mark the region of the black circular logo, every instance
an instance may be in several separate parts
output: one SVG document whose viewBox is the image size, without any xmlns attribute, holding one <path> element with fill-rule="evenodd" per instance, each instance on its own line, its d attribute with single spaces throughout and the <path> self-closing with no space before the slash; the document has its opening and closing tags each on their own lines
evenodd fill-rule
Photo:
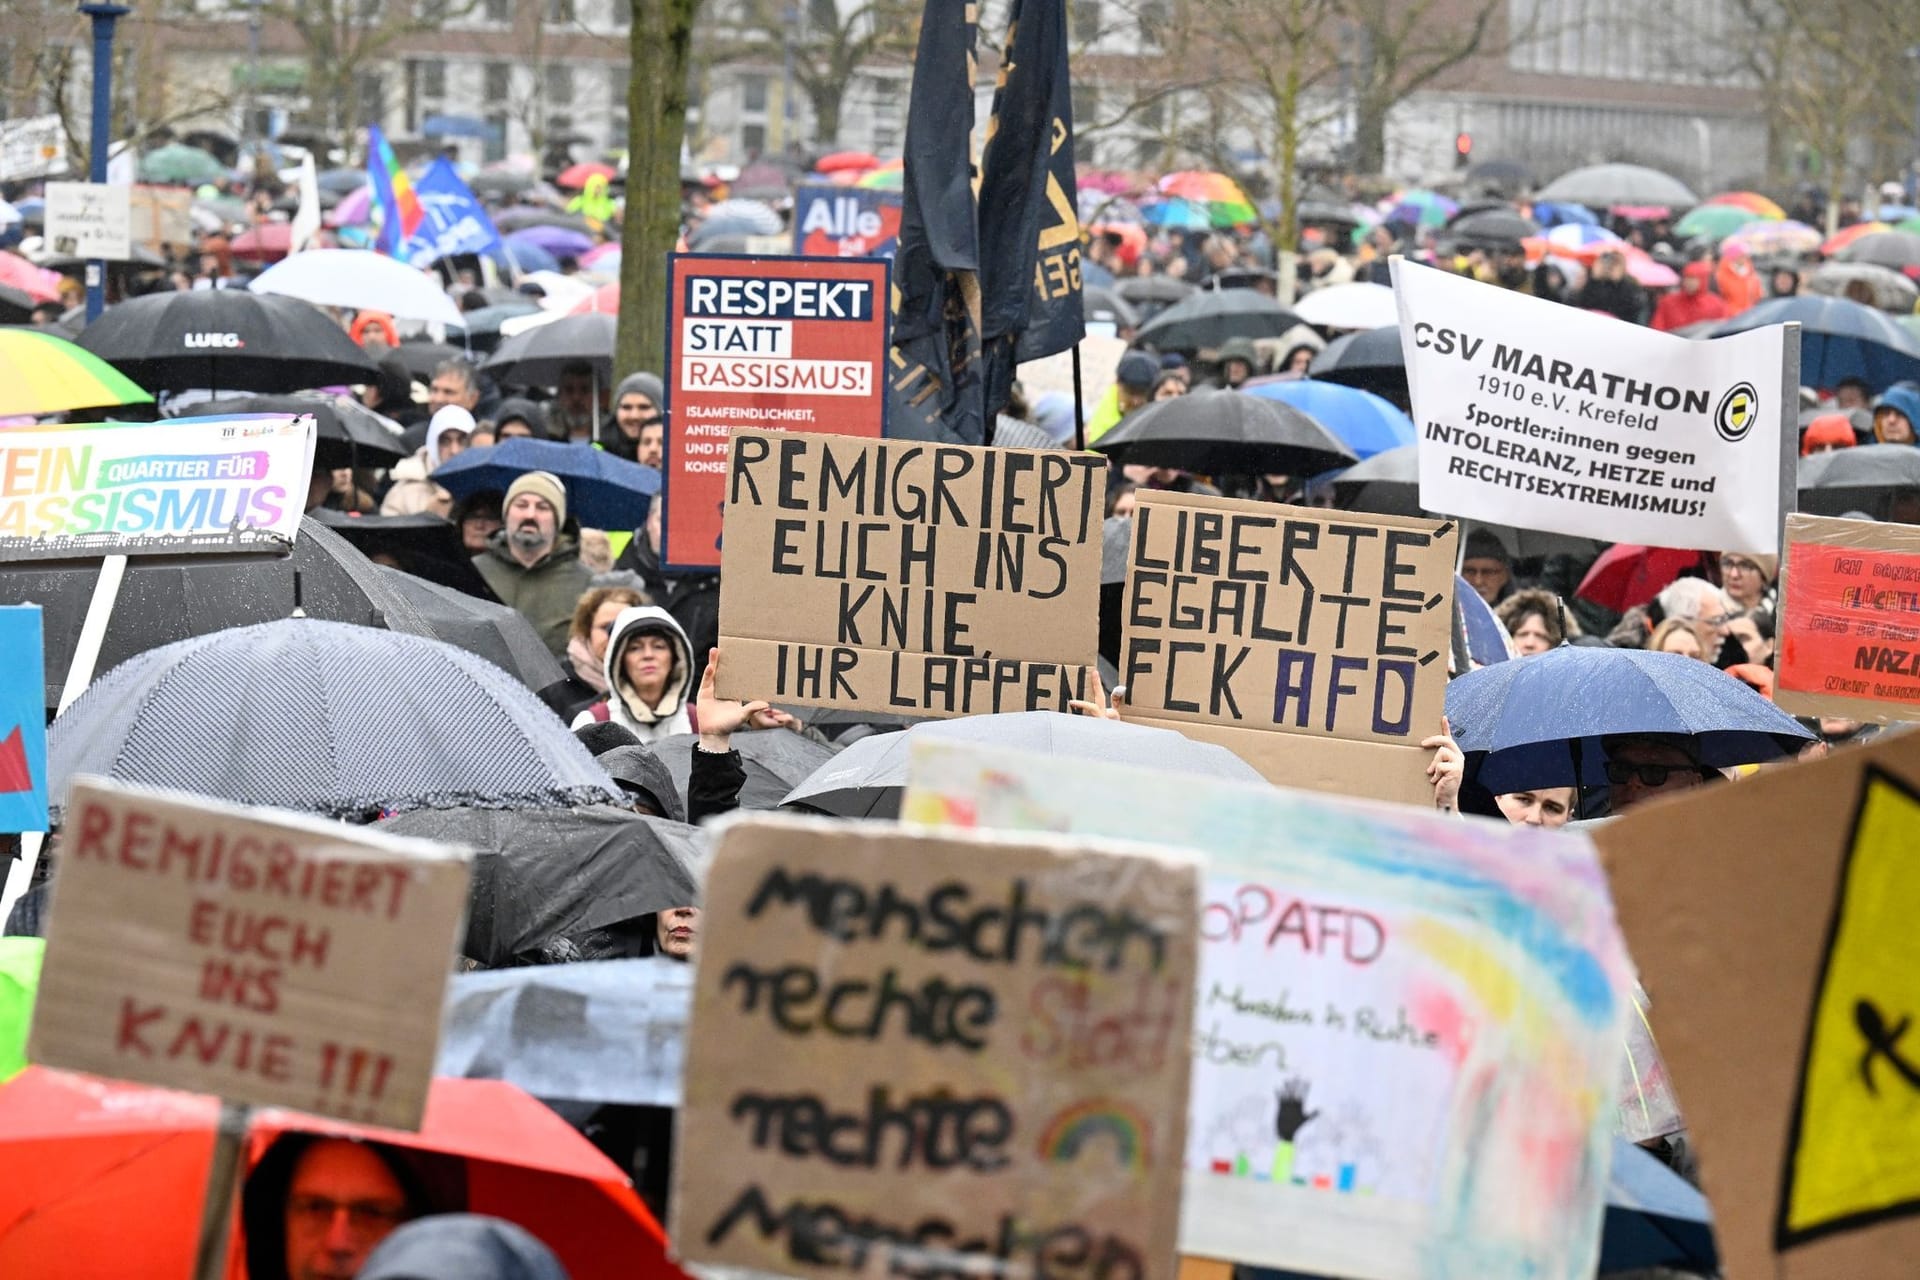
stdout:
<svg viewBox="0 0 1920 1280">
<path fill-rule="evenodd" d="M 1736 443 L 1744 439 L 1750 432 L 1759 415 L 1759 395 L 1751 383 L 1743 382 L 1732 388 L 1721 398 L 1715 413 L 1715 427 L 1719 435 L 1729 442 Z"/>
</svg>

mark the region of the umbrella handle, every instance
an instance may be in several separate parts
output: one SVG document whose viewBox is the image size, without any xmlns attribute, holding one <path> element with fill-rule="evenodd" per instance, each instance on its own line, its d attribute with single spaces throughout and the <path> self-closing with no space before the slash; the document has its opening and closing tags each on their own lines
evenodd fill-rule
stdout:
<svg viewBox="0 0 1920 1280">
<path fill-rule="evenodd" d="M 244 1140 L 252 1120 L 252 1109 L 249 1105 L 222 1099 L 215 1144 L 209 1170 L 194 1272 L 195 1280 L 223 1280 L 226 1269 L 231 1214 L 242 1161 Z"/>
</svg>

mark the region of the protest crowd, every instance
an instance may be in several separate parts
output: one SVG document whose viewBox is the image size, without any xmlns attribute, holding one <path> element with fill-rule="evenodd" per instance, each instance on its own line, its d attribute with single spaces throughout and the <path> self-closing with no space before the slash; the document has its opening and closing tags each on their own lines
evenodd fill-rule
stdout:
<svg viewBox="0 0 1920 1280">
<path fill-rule="evenodd" d="M 1812 188 L 1708 195 L 1640 165 L 1456 175 L 1427 188 L 1327 181 L 1275 201 L 1218 172 L 1096 173 L 992 135 L 964 213 L 920 203 L 969 184 L 917 82 L 905 153 L 684 173 L 664 350 L 643 368 L 616 361 L 627 174 L 615 164 L 469 166 L 365 132 L 365 165 L 257 164 L 147 180 L 183 218 L 176 233 L 109 260 L 91 309 L 50 192 L 13 183 L 0 219 L 0 814 L 0 1276 L 317 1280 L 676 1280 L 706 1265 L 828 1279 L 1232 1280 L 1910 1275 L 1920 1239 L 1920 1053 L 1911 1040 L 1920 753 L 1899 730 L 1920 697 L 1920 209 L 1897 181 L 1833 209 Z M 1001 78 L 995 113 L 1050 99 L 1051 54 Z M 940 258 L 956 226 L 977 242 L 971 264 Z"/>
</svg>

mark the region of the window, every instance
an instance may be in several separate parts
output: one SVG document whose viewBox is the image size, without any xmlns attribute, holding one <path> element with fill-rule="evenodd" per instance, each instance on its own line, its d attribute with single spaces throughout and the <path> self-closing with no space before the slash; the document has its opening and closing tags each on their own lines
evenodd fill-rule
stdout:
<svg viewBox="0 0 1920 1280">
<path fill-rule="evenodd" d="M 450 14 L 448 0 L 416 0 L 415 10 L 420 24 L 437 27 L 444 23 Z"/>
<path fill-rule="evenodd" d="M 505 113 L 496 111 L 484 118 L 494 127 L 485 141 L 483 152 L 485 162 L 492 163 L 504 160 L 508 153 L 508 118 Z"/>
<path fill-rule="evenodd" d="M 383 75 L 376 71 L 362 71 L 355 77 L 360 119 L 378 122 L 386 118 L 385 83 Z"/>
<path fill-rule="evenodd" d="M 545 67 L 544 74 L 545 95 L 549 106 L 570 106 L 574 100 L 574 83 L 573 68 L 568 64 L 550 64 Z"/>
<path fill-rule="evenodd" d="M 1101 12 L 1099 0 L 1070 0 L 1071 39 L 1078 44 L 1090 44 L 1097 40 L 1100 34 Z"/>
<path fill-rule="evenodd" d="M 1099 98 L 1097 89 L 1092 85 L 1076 81 L 1071 85 L 1071 105 L 1076 130 L 1092 127 L 1096 122 L 1099 110 Z"/>
<path fill-rule="evenodd" d="M 512 20 L 512 0 L 485 0 L 484 7 L 484 16 L 487 22 L 498 24 L 510 24 Z"/>
<path fill-rule="evenodd" d="M 742 111 L 750 113 L 765 113 L 768 107 L 769 85 L 768 77 L 761 75 L 746 75 L 741 77 Z"/>
<path fill-rule="evenodd" d="M 511 97 L 512 67 L 508 63 L 487 63 L 484 69 L 484 97 L 488 103 L 504 104 Z"/>
<path fill-rule="evenodd" d="M 570 145 L 573 140 L 574 130 L 574 122 L 572 116 L 567 114 L 555 114 L 548 117 L 547 126 L 548 146 Z"/>
<path fill-rule="evenodd" d="M 442 99 L 446 96 L 447 66 L 443 60 L 435 59 L 416 61 L 418 93 L 424 99 Z"/>
<path fill-rule="evenodd" d="M 1157 97 L 1138 108 L 1137 119 L 1143 128 L 1157 134 L 1165 133 L 1167 121 L 1167 106 L 1165 97 Z"/>
<path fill-rule="evenodd" d="M 575 9 L 574 0 L 547 0 L 546 11 L 546 22 L 551 25 L 572 25 L 575 21 Z"/>
<path fill-rule="evenodd" d="M 1143 39 L 1149 43 L 1157 44 L 1166 30 L 1170 16 L 1167 0 L 1141 0 L 1137 9 L 1139 29 Z"/>
<path fill-rule="evenodd" d="M 759 124 L 746 124 L 741 127 L 741 146 L 744 154 L 749 158 L 755 158 L 762 154 L 765 148 L 766 134 L 766 126 Z"/>
<path fill-rule="evenodd" d="M 607 73 L 608 94 L 612 108 L 616 113 L 623 111 L 629 96 L 631 79 L 629 64 L 621 63 L 608 66 Z M 620 130 L 621 135 L 625 130 Z"/>
</svg>

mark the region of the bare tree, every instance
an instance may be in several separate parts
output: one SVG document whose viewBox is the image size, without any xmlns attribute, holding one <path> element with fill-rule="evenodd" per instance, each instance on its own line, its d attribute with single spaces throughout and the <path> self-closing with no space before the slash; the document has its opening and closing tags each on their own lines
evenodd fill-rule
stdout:
<svg viewBox="0 0 1920 1280">
<path fill-rule="evenodd" d="M 703 49 L 703 60 L 713 64 L 766 60 L 790 68 L 793 81 L 808 102 L 814 123 L 813 144 L 821 150 L 837 148 L 845 98 L 858 72 L 876 61 L 908 62 L 917 41 L 920 6 L 913 0 L 863 0 L 843 6 L 838 0 L 737 0 Z"/>
<path fill-rule="evenodd" d="M 1340 16 L 1351 25 L 1354 45 L 1351 58 L 1355 122 L 1351 168 L 1360 173 L 1378 173 L 1385 168 L 1387 118 L 1395 106 L 1477 56 L 1502 51 L 1513 36 L 1499 19 L 1509 6 L 1505 0 L 1339 0 Z"/>
</svg>

